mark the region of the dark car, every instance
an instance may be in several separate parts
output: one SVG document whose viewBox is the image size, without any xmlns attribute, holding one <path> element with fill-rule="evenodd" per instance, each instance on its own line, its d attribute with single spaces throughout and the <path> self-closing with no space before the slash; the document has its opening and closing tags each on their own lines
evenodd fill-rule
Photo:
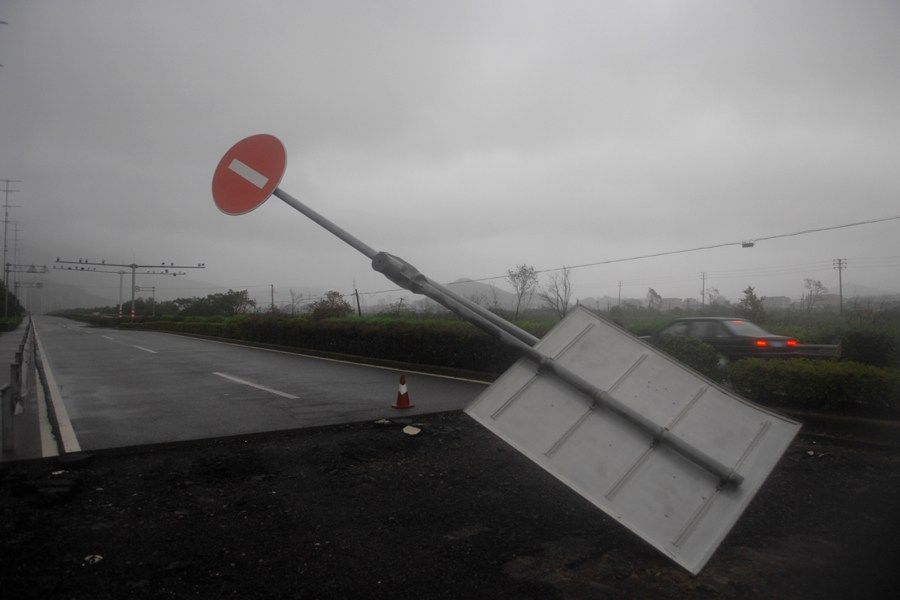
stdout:
<svg viewBox="0 0 900 600">
<path fill-rule="evenodd" d="M 748 357 L 775 358 L 786 358 L 800 355 L 797 340 L 786 336 L 771 334 L 752 322 L 739 318 L 715 317 L 694 317 L 677 319 L 660 330 L 655 336 L 687 336 L 697 338 L 711 346 L 728 362 Z"/>
</svg>

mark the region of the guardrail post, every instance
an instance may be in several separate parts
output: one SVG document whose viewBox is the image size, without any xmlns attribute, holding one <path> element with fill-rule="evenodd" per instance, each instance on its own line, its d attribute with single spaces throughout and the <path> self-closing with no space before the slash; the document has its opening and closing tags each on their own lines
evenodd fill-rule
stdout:
<svg viewBox="0 0 900 600">
<path fill-rule="evenodd" d="M 7 385 L 0 388 L 0 396 L 2 396 L 2 431 L 0 431 L 0 436 L 2 436 L 2 452 L 11 452 L 15 450 L 15 440 L 14 417 L 15 403 L 12 392 L 11 386 Z"/>
<path fill-rule="evenodd" d="M 21 365 L 17 363 L 12 363 L 10 366 L 10 381 L 9 385 L 11 394 L 14 402 L 17 399 L 20 392 Z"/>
</svg>

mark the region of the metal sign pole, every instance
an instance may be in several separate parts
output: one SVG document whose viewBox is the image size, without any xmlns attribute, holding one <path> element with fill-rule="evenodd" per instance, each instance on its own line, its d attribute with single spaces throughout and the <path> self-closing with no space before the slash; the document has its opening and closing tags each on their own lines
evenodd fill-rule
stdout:
<svg viewBox="0 0 900 600">
<path fill-rule="evenodd" d="M 405 289 L 418 293 L 425 293 L 411 288 L 413 278 L 420 282 L 428 281 L 434 291 L 438 292 L 438 296 L 428 296 L 446 307 L 447 298 L 467 307 L 496 327 L 531 346 L 537 343 L 539 339 L 472 302 L 454 293 L 442 285 L 428 279 L 408 263 L 397 257 L 377 251 L 355 237 L 284 191 L 276 187 L 273 194 L 362 253 L 372 261 L 373 269 L 380 272 Z M 489 333 L 496 338 L 496 329 L 488 329 Z M 394 275 L 398 275 L 402 272 L 401 280 L 394 279 Z"/>
<path fill-rule="evenodd" d="M 538 341 L 535 337 L 477 305 L 449 291 L 443 286 L 432 281 L 407 262 L 396 256 L 375 250 L 285 192 L 276 186 L 273 194 L 371 259 L 373 268 L 404 289 L 429 297 L 519 352 L 523 356 L 536 364 L 540 370 L 551 373 L 589 398 L 592 406 L 601 406 L 619 415 L 638 428 L 651 436 L 654 442 L 664 444 L 717 477 L 722 484 L 740 485 L 744 478 L 731 468 L 674 435 L 666 428 L 655 423 L 603 390 L 595 386 L 551 358 L 532 347 Z"/>
</svg>

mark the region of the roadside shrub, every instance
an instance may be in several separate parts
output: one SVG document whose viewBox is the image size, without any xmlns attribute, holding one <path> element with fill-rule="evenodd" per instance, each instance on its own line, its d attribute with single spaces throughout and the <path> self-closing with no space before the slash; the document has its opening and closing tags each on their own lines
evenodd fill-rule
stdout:
<svg viewBox="0 0 900 600">
<path fill-rule="evenodd" d="M 0 318 L 0 332 L 6 332 L 15 330 L 18 327 L 22 320 L 22 315 L 15 315 L 5 318 Z"/>
<path fill-rule="evenodd" d="M 179 333 L 185 333 L 218 337 L 226 337 L 224 323 L 183 320 L 185 321 L 158 321 L 127 323 L 120 323 L 118 328 L 123 329 L 156 330 L 163 331 L 169 331 Z"/>
<path fill-rule="evenodd" d="M 887 332 L 877 331 L 858 330 L 845 333 L 841 339 L 841 356 L 844 360 L 859 362 L 875 366 L 886 367 L 900 367 L 900 343 L 895 336 Z"/>
<path fill-rule="evenodd" d="M 681 362 L 713 380 L 720 380 L 723 374 L 718 362 L 718 355 L 714 348 L 698 339 L 685 336 L 663 336 L 649 340 L 653 345 Z"/>
<path fill-rule="evenodd" d="M 617 319 L 618 318 L 611 319 L 616 323 L 624 326 L 628 331 L 637 336 L 648 336 L 655 333 L 672 321 L 672 318 L 658 317 L 653 318 L 646 318 L 641 320 Z"/>
<path fill-rule="evenodd" d="M 811 409 L 861 411 L 883 411 L 900 412 L 900 371 L 847 361 L 836 362 L 805 359 L 780 360 L 751 358 L 739 361 L 731 365 L 728 372 L 734 390 L 752 400 L 764 403 Z"/>
</svg>

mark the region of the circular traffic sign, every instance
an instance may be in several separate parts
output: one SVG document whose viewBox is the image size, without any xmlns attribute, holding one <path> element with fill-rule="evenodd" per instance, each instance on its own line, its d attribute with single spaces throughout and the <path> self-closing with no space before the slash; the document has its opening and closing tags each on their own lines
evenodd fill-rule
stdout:
<svg viewBox="0 0 900 600">
<path fill-rule="evenodd" d="M 286 169 L 286 151 L 280 140 L 269 134 L 258 134 L 243 139 L 230 148 L 221 159 L 214 173 L 212 184 L 212 193 L 216 206 L 223 212 L 230 215 L 240 215 L 250 212 L 262 204 L 275 191 Z"/>
</svg>

